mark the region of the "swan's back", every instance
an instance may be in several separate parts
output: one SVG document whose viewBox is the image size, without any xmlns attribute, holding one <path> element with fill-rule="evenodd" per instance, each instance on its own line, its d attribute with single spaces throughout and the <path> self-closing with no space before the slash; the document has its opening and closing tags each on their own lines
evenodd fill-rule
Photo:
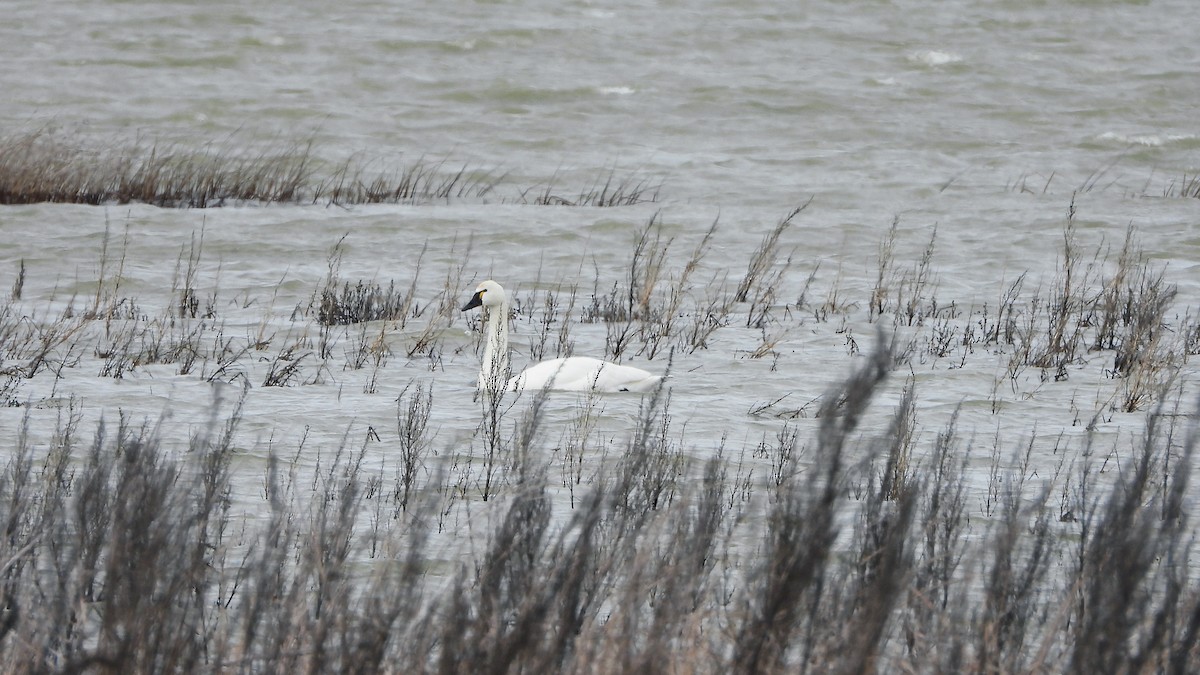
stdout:
<svg viewBox="0 0 1200 675">
<path fill-rule="evenodd" d="M 659 385 L 662 377 L 635 367 L 622 365 L 587 357 L 569 357 L 543 361 L 528 368 L 510 380 L 510 388 L 517 390 L 537 390 L 545 388 L 570 391 L 629 392 L 649 392 Z"/>
</svg>

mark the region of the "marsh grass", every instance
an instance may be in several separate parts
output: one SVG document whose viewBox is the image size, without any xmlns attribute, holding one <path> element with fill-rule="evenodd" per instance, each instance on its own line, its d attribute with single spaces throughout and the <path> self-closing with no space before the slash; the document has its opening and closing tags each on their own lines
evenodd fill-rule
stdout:
<svg viewBox="0 0 1200 675">
<path fill-rule="evenodd" d="M 734 294 L 735 302 L 750 302 L 746 323 L 748 327 L 763 328 L 770 319 L 770 313 L 775 306 L 778 290 L 782 288 L 784 278 L 791 266 L 793 253 L 789 253 L 782 264 L 778 262 L 782 235 L 792 226 L 793 222 L 812 202 L 812 197 L 807 202 L 795 208 L 780 220 L 773 229 L 767 233 L 751 257 L 745 273 Z"/>
<path fill-rule="evenodd" d="M 339 290 L 323 289 L 318 314 L 318 321 L 324 325 L 345 325 L 384 320 L 394 320 L 398 321 L 406 319 L 411 306 L 411 297 L 401 290 L 397 290 L 394 281 L 389 282 L 386 289 L 377 282 L 359 280 L 352 285 L 347 280 Z"/>
<path fill-rule="evenodd" d="M 596 206 L 603 207 L 626 206 L 658 201 L 662 183 L 654 183 L 651 179 L 634 175 L 619 178 L 615 169 L 572 196 L 564 196 L 564 192 L 556 186 L 558 176 L 553 177 L 544 187 L 530 187 L 520 192 L 519 202 L 524 203 L 557 206 Z"/>
<path fill-rule="evenodd" d="M 606 328 L 606 355 L 619 361 L 628 349 L 651 360 L 676 347 L 691 352 L 707 348 L 709 340 L 716 331 L 727 326 L 738 301 L 736 292 L 730 292 L 726 283 L 728 272 L 716 270 L 708 283 L 699 284 L 704 293 L 700 295 L 696 278 L 702 270 L 718 228 L 716 220 L 707 228 L 688 258 L 674 272 L 668 267 L 674 238 L 663 235 L 662 213 L 655 213 L 636 234 L 629 266 L 622 279 L 615 281 L 603 291 L 601 271 L 596 269 L 592 294 L 580 317 L 583 323 L 603 323 Z M 757 300 L 773 297 L 787 267 L 773 273 L 772 278 L 754 286 L 763 294 Z M 768 235 L 766 246 L 788 227 L 785 222 L 775 228 L 776 236 Z M 756 253 L 756 259 L 774 255 L 772 251 Z M 759 311 L 769 311 L 769 306 L 762 304 Z"/>
<path fill-rule="evenodd" d="M 922 325 L 928 320 L 938 318 L 941 314 L 936 296 L 931 294 L 937 286 L 932 264 L 937 234 L 936 225 L 932 229 L 929 240 L 920 258 L 910 269 L 901 271 L 896 269 L 895 250 L 899 225 L 899 217 L 894 217 L 889 229 L 881 239 L 878 249 L 876 278 L 868 304 L 869 320 L 881 319 L 888 310 L 893 314 L 892 325 L 896 327 Z"/>
<path fill-rule="evenodd" d="M 380 376 L 397 357 L 433 370 L 442 368 L 447 333 L 454 325 L 474 242 L 456 240 L 439 288 L 430 291 L 423 268 L 426 244 L 400 279 L 345 279 L 341 272 L 345 238 L 330 250 L 327 274 L 292 314 L 287 344 L 279 344 L 280 327 L 271 314 L 277 301 L 220 297 L 220 264 L 207 259 L 203 227 L 179 251 L 168 304 L 154 298 L 151 312 L 126 292 L 128 232 L 117 238 L 107 225 L 97 258 L 99 275 L 87 297 L 40 309 L 11 294 L 0 312 L 0 371 L 10 404 L 22 380 L 76 366 L 86 355 L 100 359 L 98 374 L 121 379 L 150 365 L 176 365 L 178 374 L 200 373 L 205 379 L 291 385 L 329 380 L 335 371 L 368 373 L 363 391 L 376 392 Z M 998 282 L 992 302 L 977 306 L 941 303 L 935 294 L 935 229 L 918 260 L 907 266 L 894 259 L 899 227 L 895 221 L 882 240 L 878 275 L 866 306 L 868 323 L 888 315 L 907 338 L 894 354 L 898 362 L 964 368 L 979 358 L 998 357 L 1003 366 L 991 395 L 998 406 L 1002 384 L 1019 396 L 1031 372 L 1038 383 L 1065 380 L 1078 370 L 1099 368 L 1114 386 L 1106 405 L 1110 411 L 1147 410 L 1166 395 L 1190 356 L 1200 351 L 1200 329 L 1190 307 L 1180 314 L 1175 287 L 1167 281 L 1166 270 L 1143 254 L 1133 228 L 1115 252 L 1101 246 L 1086 254 L 1075 228 L 1073 204 L 1065 220 L 1056 275 L 1036 282 L 1025 273 Z M 841 270 L 826 278 L 815 265 L 796 292 L 785 275 L 790 265 L 779 258 L 789 227 L 803 205 L 770 228 L 737 289 L 730 284 L 728 268 L 707 259 L 719 231 L 714 220 L 682 258 L 661 213 L 655 213 L 633 234 L 628 266 L 616 277 L 595 265 L 591 296 L 583 300 L 574 282 L 539 283 L 516 302 L 512 321 L 532 326 L 531 354 L 538 358 L 572 353 L 572 325 L 602 324 L 608 357 L 658 359 L 675 348 L 685 355 L 709 349 L 720 332 L 733 331 L 756 346 L 735 352 L 743 358 L 770 359 L 773 368 L 785 366 L 791 338 L 809 317 L 819 324 L 834 322 L 851 356 L 861 351 L 855 329 L 859 306 L 845 300 Z M 263 306 L 264 315 L 245 336 L 230 335 L 220 308 Z M 764 403 L 761 414 L 789 417 L 806 416 L 805 410 Z M 20 287 L 33 271 L 20 262 L 12 272 Z"/>
<path fill-rule="evenodd" d="M 892 369 L 894 358 L 882 338 L 865 362 L 825 397 L 814 434 L 800 452 L 796 433 L 785 428 L 767 452 L 774 473 L 766 483 L 741 481 L 745 463 L 720 453 L 692 467 L 670 426 L 672 399 L 664 390 L 647 396 L 623 458 L 577 489 L 575 505 L 561 518 L 548 492 L 547 462 L 535 458 L 543 442 L 544 395 L 517 405 L 497 404 L 497 453 L 488 483 L 449 508 L 475 511 L 473 529 L 487 541 L 466 563 L 431 576 L 447 545 L 430 531 L 437 487 L 451 479 L 429 467 L 431 389 L 418 386 L 400 397 L 396 436 L 322 453 L 308 478 L 296 462 L 304 450 L 271 453 L 259 496 L 265 517 L 245 520 L 229 479 L 240 404 L 196 433 L 182 456 L 165 450 L 156 425 L 120 418 L 112 432 L 103 423 L 89 436 L 75 411 L 65 410 L 52 444 L 40 449 L 18 434 L 0 479 L 4 612 L 0 626 L 0 659 L 9 672 L 96 670 L 117 672 L 307 670 L 386 672 L 550 669 L 562 672 L 634 670 L 660 664 L 696 672 L 752 672 L 930 670 L 1090 672 L 1113 665 L 1183 672 L 1196 668 L 1197 583 L 1180 564 L 1191 546 L 1186 500 L 1196 433 L 1180 414 L 1151 414 L 1140 449 L 1115 473 L 1101 474 L 1084 459 L 1072 477 L 1076 522 L 1061 523 L 1047 487 L 1033 485 L 1026 458 L 994 473 L 998 508 L 980 524 L 965 517 L 969 489 L 964 479 L 969 451 L 951 421 L 923 461 L 908 455 L 914 398 L 906 396 L 876 438 L 858 432 Z M 394 467 L 366 457 L 375 442 L 398 443 L 404 450 Z M 1056 572 L 1050 551 L 1076 550 L 1075 565 Z M 748 539 L 762 542 L 747 559 L 730 547 Z M 492 516 L 480 521 L 485 496 Z M 380 489 L 390 472 L 396 489 Z"/>
<path fill-rule="evenodd" d="M 137 143 L 128 147 L 83 148 L 45 128 L 0 139 L 0 203 L 11 204 L 56 202 L 92 204 L 142 202 L 159 206 L 203 208 L 243 201 L 289 202 L 299 200 L 312 172 L 311 143 L 263 151 L 245 150 L 234 137 L 196 152 L 179 146 Z"/>
<path fill-rule="evenodd" d="M 367 167 L 351 159 L 336 168 L 330 177 L 324 179 L 311 190 L 313 201 L 336 205 L 388 203 L 416 203 L 470 199 L 483 200 L 504 178 L 489 171 L 475 171 L 464 165 L 456 169 L 448 169 L 446 161 L 429 162 L 423 158 L 397 172 L 382 171 L 367 175 Z"/>
<path fill-rule="evenodd" d="M 399 169 L 389 168 L 389 163 L 356 155 L 339 162 L 322 159 L 313 139 L 298 144 L 256 139 L 237 133 L 197 149 L 176 143 L 147 141 L 90 143 L 47 127 L 10 134 L 0 139 L 0 204 L 62 203 L 103 204 L 144 203 L 167 208 L 211 208 L 244 203 L 305 203 L 343 206 L 382 203 L 414 204 L 496 200 L 522 203 L 598 207 L 611 207 L 657 201 L 661 184 L 635 175 L 620 177 L 614 169 L 567 199 L 551 182 L 535 199 L 527 197 L 535 188 L 519 189 L 511 196 L 498 195 L 508 176 L 494 171 L 422 157 Z"/>
<path fill-rule="evenodd" d="M 1113 387 L 1082 419 L 1143 410 L 1146 432 L 1102 448 L 1097 436 L 1051 439 L 1055 467 L 1033 466 L 1038 433 L 980 441 L 962 425 L 962 407 L 937 431 L 922 426 L 921 388 L 915 375 L 895 386 L 897 370 L 913 372 L 909 341 L 880 332 L 866 340 L 837 274 L 829 281 L 814 270 L 795 293 L 782 272 L 789 228 L 776 222 L 754 259 L 765 259 L 741 302 L 725 268 L 706 255 L 718 233 L 715 222 L 680 259 L 659 214 L 634 230 L 628 269 L 597 273 L 591 305 L 565 280 L 525 293 L 511 320 L 534 326 L 543 352 L 575 322 L 602 323 L 630 349 L 675 371 L 683 354 L 712 348 L 718 331 L 741 331 L 779 350 L 788 332 L 813 317 L 858 355 L 849 374 L 812 401 L 786 395 L 750 411 L 764 429 L 739 450 L 736 439 L 694 439 L 676 416 L 683 397 L 666 386 L 643 397 L 622 434 L 602 425 L 619 404 L 588 395 L 559 427 L 543 394 L 481 396 L 475 433 L 455 440 L 439 437 L 434 383 L 415 379 L 395 397 L 395 429 L 349 425 L 340 443 L 318 447 L 308 437 L 245 454 L 239 430 L 243 400 L 215 401 L 207 423 L 137 420 L 127 413 L 87 426 L 73 399 L 62 403 L 53 434 L 39 435 L 29 425 L 50 399 L 24 392 L 83 364 L 108 377 L 136 378 L 148 364 L 176 364 L 180 375 L 239 384 L 242 394 L 265 385 L 302 387 L 360 375 L 366 386 L 408 364 L 433 362 L 463 294 L 465 261 L 426 287 L 418 270 L 374 288 L 403 288 L 403 315 L 381 320 L 341 276 L 342 241 L 331 251 L 328 271 L 290 316 L 274 316 L 276 302 L 237 302 L 267 313 L 230 331 L 199 233 L 179 254 L 174 286 L 150 313 L 126 293 L 125 243 L 104 238 L 95 294 L 43 307 L 28 292 L 0 303 L 0 403 L 25 409 L 24 422 L 7 437 L 0 487 L 0 665 L 5 672 L 974 672 L 1193 672 L 1200 669 L 1200 587 L 1192 570 L 1191 474 L 1197 440 L 1196 416 L 1178 377 L 1200 330 L 1164 273 L 1143 255 L 1131 230 L 1119 252 L 1084 256 L 1069 213 L 1054 279 L 1040 283 L 1023 274 L 996 282 L 996 305 L 933 312 L 933 240 L 907 270 L 893 255 L 868 299 L 868 332 L 886 316 L 924 338 L 931 367 L 988 358 L 1016 391 L 1027 368 L 1047 371 L 1033 386 L 1054 386 L 1058 365 L 1108 371 Z M 413 318 L 425 322 L 392 353 L 382 336 Z M 325 290 L 359 321 L 342 323 L 321 310 Z M 750 324 L 761 305 L 784 338 Z M 248 491 L 234 469 L 261 474 Z M 348 367 L 328 367 L 340 347 Z M 468 343 L 457 354 L 478 363 Z"/>
<path fill-rule="evenodd" d="M 1145 410 L 1166 395 L 1200 335 L 1190 314 L 1171 317 L 1177 291 L 1139 249 L 1132 230 L 1115 257 L 1098 248 L 1082 274 L 1067 263 L 1076 259 L 1069 216 L 1063 239 L 1064 256 L 1049 292 L 1039 287 L 1027 293 L 1026 273 L 1001 284 L 995 311 L 990 304 L 967 311 L 940 312 L 897 353 L 901 363 L 921 352 L 933 359 L 954 359 L 954 367 L 965 367 L 976 351 L 998 353 L 1007 362 L 1006 379 L 1016 393 L 1027 369 L 1041 370 L 1040 380 L 1062 379 L 1073 369 L 1107 361 L 1104 372 L 1117 387 L 1110 401 L 1112 411 Z M 101 245 L 100 278 L 82 313 L 73 299 L 57 319 L 6 317 L 3 334 L 8 351 L 1 363 L 9 391 L 41 371 L 75 366 L 87 352 L 103 360 L 99 373 L 119 378 L 150 364 L 176 364 L 181 375 L 198 369 L 208 379 L 238 380 L 260 370 L 245 357 L 271 349 L 278 336 L 265 315 L 258 333 L 245 342 L 225 334 L 222 317 L 215 316 L 218 303 L 216 278 L 198 280 L 203 248 L 203 231 L 181 252 L 171 306 L 158 316 L 141 312 L 138 301 L 121 293 L 126 241 L 115 254 L 107 236 Z M 465 262 L 447 268 L 443 288 L 426 301 L 419 300 L 420 263 L 416 265 L 401 296 L 394 280 L 387 282 L 395 304 L 408 308 L 396 318 L 371 325 L 378 304 L 365 300 L 357 305 L 343 300 L 370 296 L 339 292 L 380 283 L 360 281 L 353 285 L 339 278 L 341 243 L 330 254 L 330 273 L 314 293 L 314 305 L 292 317 L 296 323 L 306 314 L 320 324 L 313 329 L 294 323 L 300 337 L 276 349 L 269 371 L 255 376 L 255 381 L 284 385 L 326 380 L 336 345 L 345 342 L 345 371 L 371 366 L 371 380 L 362 386 L 370 393 L 393 353 L 385 334 L 413 318 L 427 317 L 420 329 L 406 338 L 402 355 L 408 359 L 424 357 L 429 368 L 440 368 L 444 330 L 453 324 Z M 627 283 L 615 282 L 608 294 L 595 294 L 580 320 L 604 323 L 611 353 L 618 357 L 628 349 L 651 359 L 673 344 L 688 353 L 708 348 L 713 334 L 727 327 L 738 303 L 724 284 L 692 285 L 715 229 L 715 222 L 680 268 L 674 265 L 670 240 L 654 232 L 661 224 L 656 215 L 639 234 Z M 565 294 L 568 308 L 578 303 L 575 291 L 556 291 L 553 285 L 530 296 L 513 319 L 537 322 L 543 350 L 556 332 L 560 350 L 569 349 L 573 312 L 555 312 Z M 782 314 L 774 330 L 759 330 L 760 346 L 745 356 L 780 358 L 780 344 L 794 327 L 804 305 L 799 302 Z M 357 328 L 335 331 L 321 324 L 336 314 L 320 309 L 338 305 Z M 844 314 L 842 332 L 851 355 L 859 350 L 852 329 Z M 794 417 L 805 413 L 766 405 L 763 413 Z M 104 339 L 85 352 L 97 325 L 103 325 Z M 803 296 L 817 284 L 815 270 L 804 283 Z M 929 264 L 929 247 L 913 270 Z M 897 324 L 906 325 L 906 313 L 896 312 Z M 661 272 L 640 271 L 652 261 Z M 836 298 L 839 275 L 827 295 Z M 644 295 L 630 290 L 654 288 Z M 340 304 L 315 300 L 335 298 Z M 320 335 L 319 344 L 306 336 Z"/>
<path fill-rule="evenodd" d="M 1200 176 L 1183 174 L 1179 180 L 1171 182 L 1164 190 L 1164 196 L 1171 197 L 1200 198 Z"/>
</svg>

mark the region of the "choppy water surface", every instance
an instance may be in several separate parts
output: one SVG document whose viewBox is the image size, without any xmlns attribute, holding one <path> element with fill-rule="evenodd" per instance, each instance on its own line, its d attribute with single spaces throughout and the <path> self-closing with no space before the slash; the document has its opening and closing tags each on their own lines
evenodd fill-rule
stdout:
<svg viewBox="0 0 1200 675">
<path fill-rule="evenodd" d="M 853 367 L 875 339 L 867 314 L 881 241 L 897 216 L 896 269 L 914 269 L 936 230 L 928 295 L 960 309 L 959 331 L 1026 271 L 1026 296 L 1055 284 L 1068 207 L 1075 199 L 1077 240 L 1086 264 L 1109 274 L 1127 227 L 1179 292 L 1168 320 L 1184 327 L 1200 296 L 1200 201 L 1175 194 L 1200 168 L 1198 7 L 1193 2 L 1029 2 L 381 3 L 328 3 L 9 2 L 0 25 L 0 128 L 7 134 L 43 127 L 102 147 L 148 139 L 199 147 L 234 139 L 313 141 L 316 155 L 336 162 L 357 155 L 388 168 L 428 156 L 505 175 L 496 192 L 484 200 L 399 206 L 241 206 L 210 210 L 166 210 L 143 206 L 23 206 L 0 209 L 0 288 L 10 288 L 22 259 L 28 269 L 17 313 L 45 315 L 94 296 L 101 274 L 150 317 L 170 305 L 179 257 L 203 234 L 196 284 L 215 306 L 224 336 L 274 338 L 231 388 L 165 365 L 136 368 L 120 379 L 97 376 L 103 361 L 88 341 L 62 375 L 19 382 L 15 407 L 0 410 L 0 427 L 9 437 L 26 417 L 38 438 L 50 438 L 63 403 L 73 398 L 88 421 L 121 412 L 136 419 L 170 415 L 180 436 L 204 424 L 214 395 L 229 404 L 244 380 L 251 384 L 238 434 L 246 461 L 235 482 L 253 504 L 268 449 L 304 445 L 316 455 L 379 433 L 372 450 L 386 459 L 398 395 L 410 381 L 434 382 L 434 449 L 444 456 L 471 451 L 477 420 L 471 397 L 477 362 L 471 319 L 456 316 L 436 358 L 404 356 L 425 322 L 381 328 L 393 349 L 373 393 L 364 393 L 370 373 L 344 368 L 357 328 L 343 334 L 326 363 L 310 356 L 292 387 L 261 387 L 268 364 L 290 343 L 311 344 L 316 324 L 303 313 L 328 271 L 329 252 L 345 236 L 339 277 L 410 284 L 422 249 L 418 301 L 437 303 L 448 275 L 459 303 L 481 279 L 495 277 L 517 294 L 575 286 L 580 306 L 626 277 L 636 233 L 658 212 L 670 245 L 665 278 L 676 278 L 710 223 L 720 224 L 689 295 L 693 309 L 723 283 L 737 285 L 759 240 L 793 207 L 813 201 L 783 238 L 778 268 L 790 254 L 767 329 L 747 328 L 744 305 L 703 351 L 677 353 L 672 372 L 672 436 L 692 458 L 707 458 L 722 442 L 734 453 L 751 450 L 785 423 L 775 415 L 748 412 L 777 399 L 805 435 L 816 425 L 805 407 Z M 979 437 L 981 486 L 993 437 L 1014 448 L 1036 432 L 1046 476 L 1059 461 L 1054 445 L 1084 446 L 1090 421 L 1104 448 L 1131 446 L 1145 414 L 1111 411 L 1124 382 L 1110 377 L 1112 353 L 1084 353 L 1062 382 L 1033 369 L 1010 381 L 1003 349 L 929 355 L 925 328 L 902 328 L 900 335 L 916 338 L 917 357 L 896 375 L 867 430 L 883 430 L 906 379 L 915 382 L 921 448 L 962 404 L 961 430 Z M 553 182 L 583 189 L 610 173 L 663 183 L 656 203 L 608 209 L 515 204 L 520 190 Z M 600 447 L 620 453 L 639 400 L 621 395 L 607 399 Z M 580 402 L 571 394 L 551 398 L 546 461 Z M 576 354 L 602 354 L 607 334 L 602 323 L 572 326 Z M 809 305 L 830 301 L 837 311 L 823 322 L 796 304 L 810 275 Z M 516 364 L 525 363 L 536 325 L 515 325 Z M 1195 367 L 1189 363 L 1178 382 L 1191 402 Z M 628 358 L 650 369 L 667 368 L 661 356 Z M 765 359 L 748 356 L 768 339 L 776 344 Z"/>
</svg>

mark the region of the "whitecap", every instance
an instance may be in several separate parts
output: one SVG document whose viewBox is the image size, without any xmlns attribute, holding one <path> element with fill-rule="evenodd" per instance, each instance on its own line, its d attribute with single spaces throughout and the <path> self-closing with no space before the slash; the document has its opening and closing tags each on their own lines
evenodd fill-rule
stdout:
<svg viewBox="0 0 1200 675">
<path fill-rule="evenodd" d="M 636 92 L 633 88 L 625 86 L 602 86 L 597 88 L 597 90 L 600 94 L 607 95 L 630 95 Z"/>
<path fill-rule="evenodd" d="M 1099 135 L 1098 139 L 1102 141 L 1119 143 L 1123 145 L 1137 145 L 1147 147 L 1159 147 L 1165 144 L 1175 143 L 1194 140 L 1197 136 L 1189 134 L 1168 134 L 1164 135 L 1154 134 L 1123 134 L 1109 131 Z"/>
<path fill-rule="evenodd" d="M 933 67 L 940 66 L 952 63 L 957 63 L 963 60 L 961 56 L 955 53 L 936 50 L 921 50 L 923 51 L 914 52 L 909 55 L 909 60 Z"/>
</svg>

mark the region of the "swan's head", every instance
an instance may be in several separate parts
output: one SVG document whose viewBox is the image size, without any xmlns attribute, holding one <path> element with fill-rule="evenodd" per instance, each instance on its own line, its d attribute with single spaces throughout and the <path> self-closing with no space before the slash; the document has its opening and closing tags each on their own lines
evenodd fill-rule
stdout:
<svg viewBox="0 0 1200 675">
<path fill-rule="evenodd" d="M 462 311 L 466 311 L 477 307 L 484 306 L 490 311 L 495 308 L 502 306 L 506 300 L 504 290 L 496 281 L 488 280 L 479 284 L 470 300 L 463 306 Z"/>
</svg>

